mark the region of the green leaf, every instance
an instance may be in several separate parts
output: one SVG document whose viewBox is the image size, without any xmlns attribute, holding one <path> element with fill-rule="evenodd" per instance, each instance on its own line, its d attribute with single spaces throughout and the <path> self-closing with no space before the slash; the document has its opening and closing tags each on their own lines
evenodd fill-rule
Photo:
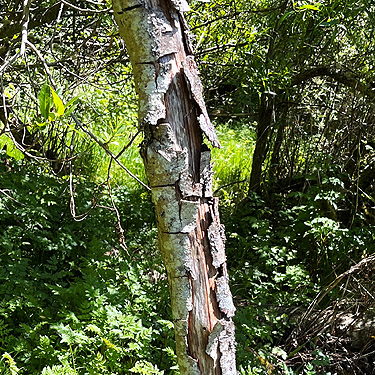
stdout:
<svg viewBox="0 0 375 375">
<path fill-rule="evenodd" d="M 16 363 L 9 353 L 5 352 L 2 356 L 3 359 L 7 360 L 10 372 L 11 375 L 15 375 L 19 373 L 19 369 L 16 365 Z"/>
<path fill-rule="evenodd" d="M 77 344 L 82 344 L 88 341 L 89 339 L 86 335 L 80 332 L 73 330 L 70 326 L 66 326 L 62 323 L 53 326 L 52 328 L 56 329 L 61 338 L 61 343 L 67 343 L 68 345 Z"/>
<path fill-rule="evenodd" d="M 76 96 L 71 99 L 67 102 L 66 107 L 68 107 L 76 102 L 82 95 L 83 94 L 80 94 Z"/>
<path fill-rule="evenodd" d="M 291 15 L 295 12 L 293 11 L 289 11 L 291 12 L 286 12 L 281 18 L 279 22 L 280 24 Z"/>
<path fill-rule="evenodd" d="M 51 102 L 51 90 L 49 85 L 45 83 L 42 87 L 41 90 L 38 95 L 39 105 L 40 110 L 41 114 L 44 119 L 48 120 L 49 114 L 50 114 Z"/>
<path fill-rule="evenodd" d="M 78 101 L 82 95 L 83 94 L 79 94 L 68 101 L 65 107 L 66 109 L 65 115 L 68 116 L 73 112 L 78 104 Z"/>
<path fill-rule="evenodd" d="M 164 372 L 159 370 L 156 366 L 149 362 L 144 360 L 135 363 L 134 367 L 132 367 L 129 371 L 133 373 L 145 375 L 152 375 L 150 374 L 158 375 L 162 375 L 165 373 Z"/>
<path fill-rule="evenodd" d="M 301 10 L 307 9 L 308 10 L 313 10 L 320 11 L 320 8 L 318 6 L 310 4 L 306 4 L 304 5 L 303 5 L 297 8 Z"/>
<path fill-rule="evenodd" d="M 319 24 L 319 27 L 330 27 L 338 24 L 339 22 L 339 20 L 331 19 L 329 19 L 325 22 L 323 22 Z"/>
<path fill-rule="evenodd" d="M 53 89 L 54 88 L 50 87 L 50 90 L 52 94 L 54 104 L 58 115 L 61 116 L 63 115 L 65 111 L 65 107 L 62 101 L 58 95 Z"/>
</svg>

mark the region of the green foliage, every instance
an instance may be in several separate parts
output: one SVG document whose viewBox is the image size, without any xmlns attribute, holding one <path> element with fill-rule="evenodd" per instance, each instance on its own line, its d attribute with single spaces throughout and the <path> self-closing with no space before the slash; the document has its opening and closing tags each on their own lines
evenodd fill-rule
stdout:
<svg viewBox="0 0 375 375">
<path fill-rule="evenodd" d="M 101 88 L 82 87 L 83 92 L 80 93 L 79 113 L 77 115 L 87 128 L 91 132 L 115 155 L 119 154 L 123 149 L 138 132 L 138 127 L 136 107 L 136 99 L 133 86 L 130 82 L 126 82 L 125 87 L 121 90 L 109 93 L 107 92 L 114 88 L 107 84 Z M 77 148 L 77 152 L 82 152 L 82 156 L 76 165 L 76 168 L 86 174 L 92 179 L 96 179 L 101 176 L 106 176 L 108 167 L 109 159 L 104 150 L 100 147 L 92 142 L 85 134 L 80 134 L 82 135 L 78 141 Z M 146 181 L 143 163 L 139 153 L 139 146 L 142 140 L 142 136 L 140 133 L 136 138 L 133 145 L 125 150 L 121 156 L 120 161 L 136 175 L 142 180 Z M 113 180 L 119 185 L 125 185 L 132 189 L 138 188 L 138 182 L 128 175 L 113 161 L 111 169 L 111 175 Z M 122 67 L 123 74 L 129 74 L 129 67 Z M 83 151 L 89 147 L 89 152 Z"/>
<path fill-rule="evenodd" d="M 132 373 L 145 375 L 152 374 L 158 375 L 162 375 L 165 373 L 160 371 L 156 368 L 157 367 L 146 361 L 140 361 L 136 363 L 134 367 L 129 370 Z"/>
<path fill-rule="evenodd" d="M 296 323 L 303 309 L 308 306 L 321 287 L 327 285 L 341 273 L 347 270 L 353 262 L 357 262 L 368 255 L 368 249 L 374 247 L 374 237 L 375 229 L 373 225 L 355 226 L 345 223 L 345 210 L 340 210 L 347 206 L 350 193 L 346 186 L 345 177 L 336 173 L 336 177 L 320 176 L 320 180 L 311 176 L 309 188 L 302 192 L 298 191 L 286 194 L 274 193 L 265 200 L 255 194 L 251 194 L 239 204 L 223 208 L 223 216 L 229 236 L 227 242 L 227 248 L 229 267 L 231 271 L 232 291 L 239 306 L 235 319 L 237 330 L 238 349 L 237 354 L 242 374 L 263 374 L 272 367 L 272 373 L 289 374 L 320 374 L 322 366 L 327 366 L 330 358 L 319 350 L 313 353 L 313 360 L 302 369 L 296 371 L 283 364 L 285 353 L 282 348 L 283 342 L 289 331 Z M 324 300 L 321 307 L 330 301 Z"/>
<path fill-rule="evenodd" d="M 257 97 L 260 92 L 272 92 L 277 93 L 279 89 L 289 88 L 293 75 L 312 66 L 325 65 L 330 66 L 336 62 L 353 66 L 362 71 L 361 61 L 367 59 L 359 52 L 373 47 L 373 43 L 360 25 L 371 24 L 373 4 L 367 0 L 359 1 L 351 1 L 344 3 L 338 0 L 332 0 L 321 3 L 312 3 L 301 1 L 293 2 L 276 0 L 262 1 L 257 0 L 229 2 L 225 0 L 220 1 L 203 3 L 196 2 L 195 11 L 190 16 L 190 24 L 196 35 L 198 47 L 197 55 L 201 60 L 202 67 L 207 89 L 216 92 L 224 87 L 230 89 L 222 92 L 215 98 L 208 97 L 209 101 L 215 103 L 216 109 L 234 105 L 236 109 L 227 112 L 232 113 L 245 112 L 253 106 L 257 106 Z M 372 57 L 365 62 L 366 67 Z"/>
<path fill-rule="evenodd" d="M 67 180 L 46 174 L 45 166 L 13 160 L 3 154 L 1 172 L 1 271 L 0 335 L 1 347 L 8 351 L 19 374 L 117 374 L 128 373 L 151 374 L 177 374 L 173 342 L 173 327 L 169 320 L 168 291 L 161 262 L 156 252 L 152 210 L 148 195 L 124 186 L 112 186 L 112 197 L 123 218 L 128 254 L 119 248 L 115 227 L 116 218 L 113 213 L 97 207 L 84 222 L 73 222 L 68 207 Z M 339 273 L 346 270 L 352 259 L 361 259 L 374 244 L 373 230 L 370 226 L 346 225 L 341 213 L 348 204 L 348 178 L 333 171 L 331 175 L 310 176 L 308 189 L 263 197 L 251 193 L 244 199 L 245 192 L 231 185 L 221 187 L 219 191 L 223 199 L 222 211 L 228 234 L 227 249 L 233 293 L 237 302 L 237 358 L 241 374 L 261 374 L 271 370 L 286 374 L 317 374 L 328 358 L 318 350 L 309 364 L 299 371 L 284 366 L 283 340 L 297 318 L 293 312 L 308 304 L 322 285 L 326 285 Z M 235 170 L 246 164 L 241 150 L 249 144 L 250 129 L 246 127 L 234 129 L 219 126 L 219 134 L 231 136 L 222 143 L 231 150 L 231 164 L 220 152 L 213 155 L 220 178 L 216 183 L 230 182 L 239 176 Z M 77 207 L 83 211 L 90 207 L 96 185 L 81 177 L 75 191 Z M 101 205 L 110 206 L 108 193 L 101 192 Z M 3 359 L 1 371 L 10 371 L 10 361 Z M 234 147 L 236 138 L 240 147 Z"/>
<path fill-rule="evenodd" d="M 64 365 L 53 365 L 52 367 L 48 366 L 44 368 L 41 374 L 42 375 L 75 375 L 78 373 L 73 369 L 71 368 L 69 364 L 65 363 Z"/>
<path fill-rule="evenodd" d="M 45 126 L 49 122 L 58 120 L 61 117 L 65 115 L 65 119 L 72 113 L 76 106 L 79 97 L 74 97 L 68 101 L 65 106 L 63 102 L 58 93 L 56 93 L 52 86 L 45 82 L 42 86 L 38 95 L 39 107 L 40 114 L 44 122 L 37 122 L 37 126 L 41 127 Z"/>
<path fill-rule="evenodd" d="M 129 237 L 127 253 L 119 247 L 115 226 L 117 221 L 113 212 L 102 209 L 95 209 L 84 222 L 73 222 L 68 207 L 67 182 L 46 174 L 43 166 L 14 161 L 2 154 L 0 169 L 1 183 L 0 206 L 1 210 L 0 225 L 0 254 L 1 274 L 0 293 L 2 297 L 0 304 L 0 348 L 8 352 L 1 363 L 12 373 L 27 374 L 123 374 L 131 372 L 159 374 L 175 365 L 175 358 L 163 350 L 173 347 L 173 332 L 168 324 L 160 322 L 160 318 L 168 319 L 169 314 L 168 301 L 168 291 L 161 262 L 156 251 L 152 212 L 148 197 L 139 192 L 113 188 L 112 193 L 120 211 L 126 214 L 127 220 L 123 224 Z M 92 198 L 93 184 L 82 179 L 76 190 L 76 205 L 87 208 Z M 103 193 L 101 203 L 105 206 L 110 206 L 109 197 Z"/>
<path fill-rule="evenodd" d="M 225 195 L 224 199 L 229 202 L 236 196 L 243 198 L 246 193 L 248 180 L 250 175 L 251 165 L 251 156 L 253 151 L 255 134 L 252 128 L 246 123 L 242 123 L 236 124 L 229 123 L 218 125 L 216 129 L 221 145 L 221 149 L 212 149 L 212 160 L 214 168 L 214 189 L 217 189 L 218 193 Z"/>
<path fill-rule="evenodd" d="M 328 162 L 316 166 L 320 172 L 305 177 L 303 185 L 297 176 L 295 191 L 291 181 L 289 189 L 272 192 L 267 196 L 261 197 L 253 193 L 241 192 L 238 186 L 225 185 L 220 189 L 222 218 L 228 234 L 227 243 L 228 264 L 231 278 L 231 288 L 238 306 L 235 320 L 237 331 L 237 358 L 241 374 L 320 374 L 323 367 L 328 365 L 330 358 L 318 349 L 311 353 L 313 359 L 300 369 L 288 367 L 284 362 L 289 355 L 283 349 L 284 340 L 301 315 L 304 310 L 322 287 L 328 284 L 351 266 L 352 262 L 356 262 L 369 255 L 368 249 L 373 248 L 375 228 L 370 222 L 365 225 L 361 221 L 362 214 L 359 210 L 351 218 L 350 211 L 352 200 L 349 176 Z M 229 163 L 214 154 L 214 162 L 218 163 L 220 168 L 216 167 L 228 181 L 236 181 L 231 168 L 236 162 Z M 241 151 L 244 147 L 241 135 L 237 134 L 239 149 L 236 160 L 241 160 Z M 322 303 L 322 307 L 329 302 L 326 298 Z"/>
<path fill-rule="evenodd" d="M 2 372 L 2 374 L 4 374 L 17 375 L 19 372 L 20 371 L 16 364 L 16 363 L 12 357 L 9 353 L 5 352 L 2 356 L 2 362 L 0 369 L 1 371 L 3 366 L 4 369 L 4 364 L 2 363 L 7 362 L 5 364 L 5 368 Z"/>
</svg>

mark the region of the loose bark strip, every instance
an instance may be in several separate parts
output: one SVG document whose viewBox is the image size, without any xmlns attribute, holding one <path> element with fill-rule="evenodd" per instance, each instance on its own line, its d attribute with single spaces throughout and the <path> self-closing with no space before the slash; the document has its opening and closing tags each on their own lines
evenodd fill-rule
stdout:
<svg viewBox="0 0 375 375">
<path fill-rule="evenodd" d="M 160 245 L 169 280 L 178 361 L 181 375 L 236 375 L 234 328 L 232 320 L 235 310 L 229 288 L 226 266 L 224 229 L 219 220 L 218 202 L 212 193 L 212 171 L 210 151 L 203 143 L 203 133 L 214 147 L 221 147 L 209 118 L 202 95 L 202 86 L 194 60 L 183 13 L 189 9 L 186 0 L 113 0 L 114 14 L 127 47 L 133 67 L 139 102 L 139 123 L 146 136 L 141 151 L 150 184 L 157 217 Z"/>
</svg>

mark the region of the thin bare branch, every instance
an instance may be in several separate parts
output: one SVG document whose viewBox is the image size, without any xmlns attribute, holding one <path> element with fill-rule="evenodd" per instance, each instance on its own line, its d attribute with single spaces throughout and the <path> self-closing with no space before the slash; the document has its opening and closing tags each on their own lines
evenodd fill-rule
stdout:
<svg viewBox="0 0 375 375">
<path fill-rule="evenodd" d="M 140 130 L 136 132 L 136 133 L 130 140 L 116 156 L 116 158 L 118 158 L 132 145 L 137 137 L 141 132 Z"/>
<path fill-rule="evenodd" d="M 8 192 L 10 192 L 10 190 L 6 189 L 0 189 L 0 193 L 1 193 L 7 197 L 8 198 L 20 205 L 23 206 L 27 206 L 24 203 L 20 202 L 7 193 Z"/>
<path fill-rule="evenodd" d="M 26 47 L 26 43 L 28 34 L 29 14 L 31 3 L 32 0 L 24 0 L 24 12 L 22 25 L 21 38 L 21 42 L 20 55 L 24 57 Z"/>
<path fill-rule="evenodd" d="M 151 192 L 151 188 L 144 183 L 119 161 L 117 157 L 108 149 L 107 145 L 106 145 L 101 141 L 91 132 L 86 128 L 83 125 L 79 120 L 73 113 L 72 117 L 80 129 L 83 131 L 101 147 L 115 162 L 133 178 L 145 188 Z"/>
<path fill-rule="evenodd" d="M 54 80 L 47 64 L 45 60 L 40 52 L 33 43 L 32 43 L 28 40 L 27 39 L 26 44 L 30 46 L 30 48 L 34 51 L 37 56 L 41 61 L 48 76 L 50 80 L 51 84 L 56 91 L 56 84 Z"/>
<path fill-rule="evenodd" d="M 110 181 L 110 171 L 113 159 L 111 159 L 108 166 L 107 181 L 108 191 L 109 195 L 112 205 L 113 209 L 115 212 L 117 221 L 116 224 L 116 231 L 118 235 L 119 243 L 120 246 L 123 251 L 129 256 L 128 250 L 126 245 L 124 231 L 121 224 L 121 217 L 118 209 L 115 203 L 112 195 L 112 191 Z"/>
<path fill-rule="evenodd" d="M 81 8 L 72 4 L 65 0 L 61 0 L 61 2 L 71 8 L 81 12 L 96 13 L 107 13 L 111 11 L 111 8 L 107 8 L 102 10 L 97 10 L 91 9 Z"/>
<path fill-rule="evenodd" d="M 4 72 L 7 68 L 9 66 L 19 57 L 24 55 L 25 53 L 27 38 L 28 30 L 29 18 L 29 14 L 31 3 L 32 0 L 24 0 L 23 14 L 21 24 L 21 45 L 20 50 L 15 53 L 10 59 L 5 61 L 3 65 L 0 68 L 0 73 Z"/>
</svg>

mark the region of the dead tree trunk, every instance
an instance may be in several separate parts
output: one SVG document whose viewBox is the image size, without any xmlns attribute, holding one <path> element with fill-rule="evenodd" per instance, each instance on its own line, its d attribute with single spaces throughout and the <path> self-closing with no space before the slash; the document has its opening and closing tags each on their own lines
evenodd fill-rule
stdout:
<svg viewBox="0 0 375 375">
<path fill-rule="evenodd" d="M 224 230 L 219 220 L 218 201 L 212 194 L 212 167 L 210 161 L 210 150 L 203 143 L 203 133 L 215 148 L 220 146 L 208 116 L 202 96 L 202 88 L 193 56 L 183 12 L 189 9 L 185 0 L 113 0 L 114 14 L 127 47 L 133 67 L 137 93 L 139 97 L 139 122 L 146 136 L 141 150 L 147 175 L 152 189 L 152 196 L 157 216 L 160 246 L 169 280 L 178 361 L 181 375 L 236 375 L 234 328 L 232 318 L 235 310 L 228 284 L 224 243 Z"/>
</svg>

